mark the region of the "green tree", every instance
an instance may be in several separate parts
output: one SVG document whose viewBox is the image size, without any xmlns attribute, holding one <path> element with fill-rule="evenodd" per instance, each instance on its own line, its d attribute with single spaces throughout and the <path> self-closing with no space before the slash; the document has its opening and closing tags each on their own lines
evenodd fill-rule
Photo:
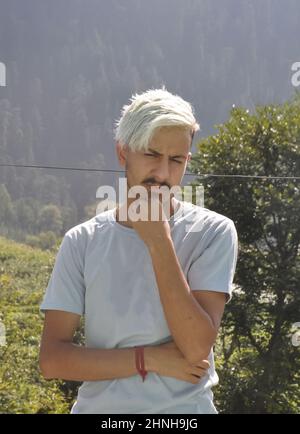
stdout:
<svg viewBox="0 0 300 434">
<path fill-rule="evenodd" d="M 201 183 L 204 188 L 205 207 L 228 216 L 235 222 L 239 237 L 239 254 L 235 279 L 236 293 L 226 308 L 217 347 L 220 384 L 215 393 L 220 408 L 227 413 L 297 413 L 300 408 L 300 360 L 299 347 L 292 346 L 291 335 L 292 324 L 300 320 L 300 267 L 299 254 L 300 232 L 299 218 L 300 212 L 300 180 L 292 177 L 300 176 L 300 98 L 294 100 L 281 105 L 258 106 L 253 114 L 243 108 L 233 108 L 227 123 L 217 126 L 218 133 L 203 140 L 198 145 L 198 151 L 192 159 L 190 169 L 198 175 L 193 185 Z M 271 176 L 287 176 L 291 179 L 272 179 Z M 262 176 L 267 178 L 246 177 L 249 175 Z M 207 176 L 203 174 L 216 174 L 221 176 Z M 236 175 L 234 178 L 221 175 Z"/>
<path fill-rule="evenodd" d="M 13 208 L 16 221 L 16 228 L 21 231 L 26 231 L 34 234 L 38 213 L 38 206 L 37 202 L 32 198 L 25 197 L 17 199 L 13 203 Z"/>
<path fill-rule="evenodd" d="M 38 220 L 38 227 L 40 231 L 51 231 L 55 233 L 60 234 L 61 231 L 63 226 L 63 222 L 60 208 L 58 206 L 51 204 L 50 204 L 43 206 L 43 207 L 40 212 Z"/>
</svg>

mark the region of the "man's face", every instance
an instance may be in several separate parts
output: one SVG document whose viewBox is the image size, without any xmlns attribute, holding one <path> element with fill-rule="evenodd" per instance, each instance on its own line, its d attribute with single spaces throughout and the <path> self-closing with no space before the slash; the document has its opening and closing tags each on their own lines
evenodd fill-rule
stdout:
<svg viewBox="0 0 300 434">
<path fill-rule="evenodd" d="M 191 135 L 190 131 L 179 127 L 164 127 L 155 133 L 150 143 L 147 151 L 133 151 L 126 147 L 121 150 L 117 148 L 120 165 L 125 166 L 128 188 L 138 185 L 144 186 L 150 191 L 151 185 L 166 186 L 170 188 L 176 185 L 180 185 L 185 171 L 187 163 L 190 158 Z"/>
</svg>

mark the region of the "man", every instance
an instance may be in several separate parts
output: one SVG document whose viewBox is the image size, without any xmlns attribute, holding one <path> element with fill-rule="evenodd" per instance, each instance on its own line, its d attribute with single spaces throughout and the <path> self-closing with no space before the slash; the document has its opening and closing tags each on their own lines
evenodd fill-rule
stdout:
<svg viewBox="0 0 300 434">
<path fill-rule="evenodd" d="M 225 305 L 231 298 L 233 278 L 236 266 L 238 241 L 234 222 L 227 217 L 189 202 L 178 200 L 172 193 L 167 201 L 157 194 L 158 186 L 169 189 L 180 185 L 190 156 L 193 135 L 199 128 L 189 103 L 163 88 L 149 90 L 131 99 L 131 104 L 124 106 L 121 118 L 116 124 L 115 135 L 118 160 L 125 169 L 128 191 L 127 200 L 70 229 L 64 236 L 41 308 L 46 314 L 40 354 L 40 368 L 45 378 L 59 378 L 68 380 L 83 381 L 71 413 L 217 413 L 211 388 L 219 382 L 214 365 L 213 346 L 216 339 Z M 139 211 L 146 208 L 146 218 L 136 219 L 132 210 L 134 199 L 129 192 L 136 187 L 144 188 L 146 195 L 137 199 Z M 144 346 L 145 368 L 148 373 L 143 383 L 135 364 L 135 347 Z M 85 348 L 71 343 L 82 314 L 85 319 Z M 159 218 L 154 220 L 151 213 L 158 204 Z M 156 190 L 152 198 L 151 190 Z"/>
</svg>

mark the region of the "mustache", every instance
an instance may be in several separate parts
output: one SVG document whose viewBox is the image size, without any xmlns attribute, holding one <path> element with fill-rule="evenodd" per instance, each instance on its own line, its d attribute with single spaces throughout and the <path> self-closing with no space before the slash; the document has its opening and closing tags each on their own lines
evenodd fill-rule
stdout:
<svg viewBox="0 0 300 434">
<path fill-rule="evenodd" d="M 171 186 L 167 183 L 164 182 L 164 183 L 157 182 L 155 179 L 148 179 L 146 180 L 142 183 L 147 184 L 155 184 L 159 186 L 167 186 L 170 190 L 171 188 Z"/>
</svg>

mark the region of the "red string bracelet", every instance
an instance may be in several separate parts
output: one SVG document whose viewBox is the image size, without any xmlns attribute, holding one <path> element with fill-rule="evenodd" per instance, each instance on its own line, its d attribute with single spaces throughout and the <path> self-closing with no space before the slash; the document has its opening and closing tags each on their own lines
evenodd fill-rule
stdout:
<svg viewBox="0 0 300 434">
<path fill-rule="evenodd" d="M 142 346 L 139 347 L 135 346 L 135 354 L 136 366 L 137 370 L 142 377 L 144 382 L 147 372 L 145 369 L 144 362 L 144 347 Z"/>
</svg>

